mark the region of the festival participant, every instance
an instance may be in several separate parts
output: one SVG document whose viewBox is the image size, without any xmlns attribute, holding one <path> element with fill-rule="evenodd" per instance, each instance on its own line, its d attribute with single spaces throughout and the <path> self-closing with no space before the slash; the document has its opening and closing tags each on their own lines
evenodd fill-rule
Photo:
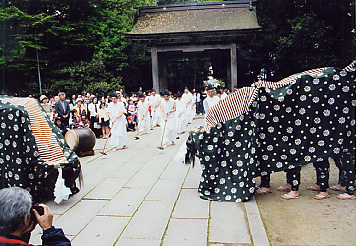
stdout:
<svg viewBox="0 0 356 246">
<path fill-rule="evenodd" d="M 123 146 L 122 149 L 127 149 L 127 137 L 126 124 L 125 109 L 124 105 L 122 102 L 118 102 L 117 94 L 114 92 L 112 96 L 112 101 L 109 105 L 107 109 L 111 123 L 112 123 L 111 135 L 111 140 L 110 142 L 113 147 L 113 151 L 116 151 L 118 146 Z"/>
<path fill-rule="evenodd" d="M 186 130 L 187 121 L 186 114 L 186 110 L 185 103 L 182 99 L 182 95 L 181 92 L 178 91 L 177 96 L 177 100 L 175 100 L 176 106 L 176 111 L 177 129 L 177 133 L 180 134 L 184 134 Z"/>
<path fill-rule="evenodd" d="M 152 127 L 160 126 L 161 124 L 162 118 L 161 111 L 159 106 L 161 102 L 162 99 L 161 99 L 160 95 L 157 94 L 155 89 L 152 89 L 151 95 L 149 100 L 151 108 L 152 120 Z"/>
<path fill-rule="evenodd" d="M 82 115 L 82 113 L 83 111 L 86 115 L 87 113 L 87 112 L 84 105 L 83 104 L 83 100 L 82 98 L 78 98 L 77 100 L 77 104 L 73 107 L 73 110 L 77 110 L 78 114 L 78 115 Z"/>
<path fill-rule="evenodd" d="M 197 94 L 194 88 L 192 91 L 193 99 L 192 103 L 193 101 L 192 109 L 192 119 L 193 121 L 196 117 L 196 108 L 197 98 Z"/>
<path fill-rule="evenodd" d="M 293 169 L 286 171 L 286 177 L 287 183 L 284 185 L 277 188 L 277 190 L 282 191 L 289 191 L 289 193 L 283 195 L 282 198 L 286 200 L 295 199 L 299 198 L 300 192 L 299 194 L 300 176 L 301 167 L 298 167 Z M 262 174 L 261 177 L 261 183 L 257 190 L 256 189 L 256 193 L 261 194 L 271 193 L 272 191 L 270 187 L 270 174 L 268 173 L 266 174 Z"/>
<path fill-rule="evenodd" d="M 284 195 L 283 199 L 293 199 L 299 196 L 298 189 L 301 166 L 311 163 L 323 162 L 330 157 L 342 164 L 341 170 L 345 175 L 346 192 L 336 198 L 346 200 L 355 199 L 354 190 L 355 166 L 352 159 L 354 136 L 352 130 L 355 121 L 350 113 L 354 106 L 354 95 L 352 78 L 356 65 L 356 61 L 349 66 L 342 69 L 330 67 L 316 69 L 293 75 L 277 82 L 258 81 L 252 86 L 239 89 L 234 93 L 210 109 L 207 113 L 207 121 L 204 128 L 195 129 L 191 132 L 187 147 L 188 151 L 185 156 L 188 161 L 197 154 L 203 168 L 201 180 L 199 187 L 199 196 L 203 199 L 222 201 L 246 201 L 252 198 L 255 192 L 255 182 L 257 176 L 280 171 L 287 171 L 288 182 L 292 191 Z"/>
<path fill-rule="evenodd" d="M 53 227 L 53 215 L 47 206 L 43 204 L 37 205 L 43 209 L 43 213 L 39 214 L 36 209 L 32 209 L 32 198 L 27 190 L 17 187 L 11 187 L 7 188 L 0 189 L 0 245 L 4 246 L 17 245 L 29 245 L 28 243 L 30 239 L 31 233 L 35 228 L 38 223 L 43 230 L 42 241 L 42 245 L 63 246 L 70 246 L 71 244 L 70 240 L 66 237 L 61 229 Z"/>
<path fill-rule="evenodd" d="M 142 136 L 144 134 L 149 134 L 149 132 L 151 128 L 150 120 L 149 107 L 149 102 L 147 101 L 145 96 L 141 94 L 139 97 L 140 97 L 140 102 L 139 100 L 137 108 L 139 124 L 140 128 L 138 130 L 140 136 Z"/>
<path fill-rule="evenodd" d="M 225 93 L 225 88 L 223 87 L 220 88 L 221 96 L 221 100 L 225 99 L 228 95 Z"/>
<path fill-rule="evenodd" d="M 167 147 L 168 143 L 171 143 L 172 145 L 176 145 L 174 141 L 176 137 L 177 132 L 177 128 L 175 115 L 176 107 L 175 101 L 171 98 L 167 89 L 163 91 L 163 99 L 161 102 L 160 106 L 163 119 L 165 123 L 165 127 L 162 128 L 162 138 L 160 139 L 163 139 L 162 144 L 165 150 Z"/>
<path fill-rule="evenodd" d="M 103 138 L 105 139 L 109 137 L 110 130 L 109 129 L 109 125 L 110 121 L 109 120 L 109 116 L 106 110 L 106 103 L 104 102 L 103 101 L 100 105 L 99 114 L 99 123 L 101 127 L 102 131 Z"/>
<path fill-rule="evenodd" d="M 220 98 L 216 96 L 214 96 L 215 88 L 211 85 L 209 84 L 207 88 L 207 97 L 203 102 L 204 110 L 206 114 L 210 108 L 215 105 L 220 101 Z"/>
<path fill-rule="evenodd" d="M 313 163 L 313 165 L 316 170 L 316 184 L 312 186 L 309 186 L 305 189 L 309 190 L 320 191 L 320 193 L 314 197 L 315 199 L 320 200 L 325 199 L 330 197 L 327 190 L 328 190 L 329 186 L 329 164 L 328 160 L 324 160 L 324 161 Z"/>
<path fill-rule="evenodd" d="M 222 95 L 220 90 L 219 88 L 216 92 L 216 96 L 221 100 L 222 99 Z"/>
<path fill-rule="evenodd" d="M 66 127 L 69 125 L 70 109 L 69 105 L 67 101 L 65 101 L 65 94 L 64 92 L 60 92 L 58 95 L 59 101 L 58 100 L 55 104 L 55 108 L 57 115 L 61 118 L 62 122 Z"/>
<path fill-rule="evenodd" d="M 187 86 L 186 88 L 185 86 L 184 93 L 182 96 L 182 100 L 185 102 L 186 106 L 186 115 L 188 124 L 190 124 L 192 123 L 193 115 L 193 108 L 195 101 L 194 103 L 194 98 L 192 94 L 189 90 Z"/>
</svg>

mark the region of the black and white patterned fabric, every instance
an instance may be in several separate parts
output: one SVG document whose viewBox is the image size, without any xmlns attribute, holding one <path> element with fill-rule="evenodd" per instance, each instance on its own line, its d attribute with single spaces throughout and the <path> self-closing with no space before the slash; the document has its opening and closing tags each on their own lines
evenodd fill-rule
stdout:
<svg viewBox="0 0 356 246">
<path fill-rule="evenodd" d="M 353 113 L 355 107 L 353 71 L 354 73 L 354 64 L 344 69 L 331 68 L 319 69 L 317 74 L 311 73 L 305 73 L 291 76 L 290 83 L 280 86 L 269 88 L 260 85 L 255 87 L 255 96 L 248 106 L 248 110 L 237 117 L 220 122 L 214 126 L 192 131 L 191 135 L 203 168 L 199 191 L 201 198 L 222 201 L 247 201 L 253 196 L 255 189 L 255 181 L 257 176 L 279 171 L 297 169 L 306 163 L 319 162 L 331 157 L 344 163 L 343 170 L 348 173 L 349 177 L 354 177 L 355 167 L 352 159 L 355 155 L 353 148 L 355 132 L 355 121 Z M 353 192 L 353 180 L 348 179 L 348 192 Z M 215 105 L 215 111 L 223 111 L 222 103 Z M 213 118 L 210 122 L 214 122 Z"/>
</svg>

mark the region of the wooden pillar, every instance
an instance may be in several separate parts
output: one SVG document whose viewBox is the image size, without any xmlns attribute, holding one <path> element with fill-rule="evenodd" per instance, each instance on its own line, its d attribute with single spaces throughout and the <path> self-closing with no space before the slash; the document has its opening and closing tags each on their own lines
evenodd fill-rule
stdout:
<svg viewBox="0 0 356 246">
<path fill-rule="evenodd" d="M 228 56 L 228 52 L 226 52 L 227 61 L 226 62 L 226 68 L 227 76 L 227 80 L 225 84 L 225 87 L 231 90 L 231 89 L 233 86 L 231 80 L 231 59 L 229 55 Z M 224 52 L 225 54 L 225 49 Z"/>
<path fill-rule="evenodd" d="M 156 46 L 152 46 L 151 49 L 151 53 L 152 71 L 152 77 L 153 87 L 158 93 L 160 89 L 159 86 L 159 74 L 158 57 L 157 48 Z"/>
<path fill-rule="evenodd" d="M 237 48 L 236 43 L 232 43 L 231 46 L 230 50 L 231 66 L 231 92 L 233 89 L 234 85 L 237 85 L 237 72 L 238 74 L 237 65 Z"/>
<path fill-rule="evenodd" d="M 159 87 L 160 91 L 163 91 L 164 89 L 168 89 L 168 60 L 165 52 L 160 52 L 158 57 L 159 63 Z"/>
</svg>

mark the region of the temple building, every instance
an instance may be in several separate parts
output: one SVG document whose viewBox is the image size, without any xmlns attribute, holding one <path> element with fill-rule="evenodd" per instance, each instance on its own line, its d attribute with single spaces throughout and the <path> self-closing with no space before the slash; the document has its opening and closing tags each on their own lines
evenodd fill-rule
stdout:
<svg viewBox="0 0 356 246">
<path fill-rule="evenodd" d="M 171 5 L 140 7 L 138 9 L 136 21 L 132 30 L 125 34 L 131 41 L 144 44 L 150 49 L 152 65 L 152 76 L 153 88 L 159 91 L 168 87 L 167 75 L 168 61 L 171 57 L 202 56 L 223 52 L 229 60 L 226 70 L 227 76 L 226 87 L 232 89 L 234 85 L 238 84 L 238 57 L 240 44 L 255 38 L 256 32 L 261 30 L 257 20 L 255 9 L 252 4 L 257 0 L 237 0 L 239 1 L 213 2 Z"/>
</svg>

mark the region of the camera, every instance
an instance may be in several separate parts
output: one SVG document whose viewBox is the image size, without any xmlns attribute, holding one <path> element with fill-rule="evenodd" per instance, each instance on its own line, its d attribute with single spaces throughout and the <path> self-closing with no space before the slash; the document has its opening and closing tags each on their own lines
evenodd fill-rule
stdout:
<svg viewBox="0 0 356 246">
<path fill-rule="evenodd" d="M 36 203 L 32 205 L 31 212 L 31 219 L 34 223 L 38 223 L 37 222 L 34 212 L 33 213 L 32 209 L 36 210 L 39 215 L 41 216 L 44 214 L 44 210 L 43 207 L 42 207 L 38 205 L 40 204 Z"/>
</svg>

